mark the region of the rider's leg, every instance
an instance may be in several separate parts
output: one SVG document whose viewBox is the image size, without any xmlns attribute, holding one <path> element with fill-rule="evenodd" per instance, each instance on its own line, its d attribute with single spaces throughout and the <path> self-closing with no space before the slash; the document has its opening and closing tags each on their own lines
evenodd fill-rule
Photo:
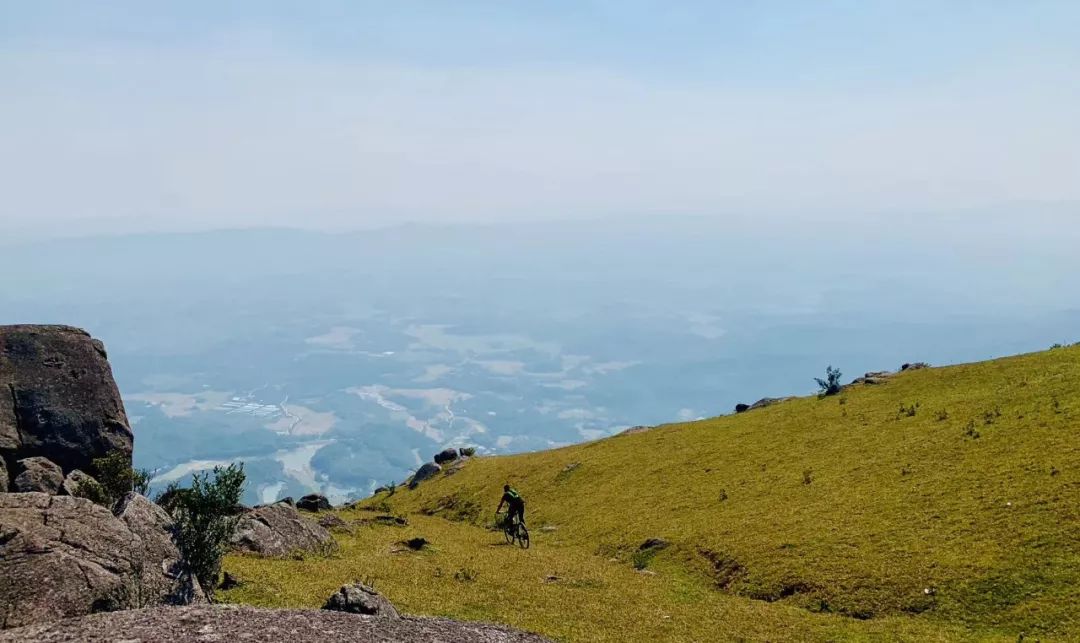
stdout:
<svg viewBox="0 0 1080 643">
<path fill-rule="evenodd" d="M 524 526 L 525 524 L 524 510 L 526 510 L 523 503 L 516 508 L 516 512 L 518 519 L 519 523 Z"/>
</svg>

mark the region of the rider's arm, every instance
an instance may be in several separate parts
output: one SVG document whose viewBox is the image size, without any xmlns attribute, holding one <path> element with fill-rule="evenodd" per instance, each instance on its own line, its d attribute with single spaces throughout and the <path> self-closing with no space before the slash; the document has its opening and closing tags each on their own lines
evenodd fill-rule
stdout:
<svg viewBox="0 0 1080 643">
<path fill-rule="evenodd" d="M 505 498 L 501 498 L 498 506 L 495 513 L 499 513 L 505 501 Z"/>
</svg>

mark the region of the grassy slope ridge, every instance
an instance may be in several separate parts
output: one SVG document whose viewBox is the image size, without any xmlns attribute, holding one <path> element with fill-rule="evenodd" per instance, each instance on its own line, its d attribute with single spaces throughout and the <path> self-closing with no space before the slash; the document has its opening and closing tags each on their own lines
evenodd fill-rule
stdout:
<svg viewBox="0 0 1080 643">
<path fill-rule="evenodd" d="M 891 638 L 911 640 L 999 637 L 1014 641 L 1020 632 L 1064 641 L 1080 636 L 1080 351 L 1069 348 L 975 364 L 902 373 L 883 385 L 851 387 L 837 397 L 797 399 L 749 413 L 675 425 L 545 452 L 473 460 L 458 472 L 388 496 L 383 494 L 341 514 L 349 521 L 370 518 L 374 507 L 409 516 L 409 527 L 359 526 L 339 537 L 343 551 L 335 558 L 273 561 L 231 556 L 225 567 L 249 583 L 225 595 L 231 600 L 281 606 L 318 605 L 338 585 L 361 577 L 371 580 L 405 611 L 501 621 L 567 640 L 646 640 Z M 501 544 L 501 536 L 485 529 L 506 480 L 526 497 L 534 544 L 527 552 Z M 651 558 L 634 553 L 642 540 L 661 537 L 673 544 Z M 434 544 L 427 552 L 402 552 L 395 542 L 421 534 Z"/>
</svg>

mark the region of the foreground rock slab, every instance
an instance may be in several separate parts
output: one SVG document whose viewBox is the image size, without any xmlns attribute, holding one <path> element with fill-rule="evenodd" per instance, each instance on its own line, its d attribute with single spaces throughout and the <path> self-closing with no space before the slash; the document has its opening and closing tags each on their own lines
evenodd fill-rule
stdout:
<svg viewBox="0 0 1080 643">
<path fill-rule="evenodd" d="M 164 642 L 169 641 L 226 641 L 310 643 L 329 641 L 424 643 L 432 642 L 459 643 L 542 643 L 549 640 L 540 636 L 496 625 L 453 621 L 448 619 L 407 617 L 392 619 L 321 610 L 283 610 L 230 606 L 193 606 L 189 607 L 161 607 L 93 615 L 51 623 L 0 631 L 0 642 L 37 641 L 47 643 L 65 641 L 109 642 L 116 641 Z"/>
<path fill-rule="evenodd" d="M 0 628 L 11 628 L 97 612 L 198 600 L 189 580 L 178 571 L 179 553 L 170 537 L 171 523 L 162 510 L 140 496 L 131 495 L 119 519 L 106 509 L 85 499 L 36 493 L 0 493 Z"/>
</svg>

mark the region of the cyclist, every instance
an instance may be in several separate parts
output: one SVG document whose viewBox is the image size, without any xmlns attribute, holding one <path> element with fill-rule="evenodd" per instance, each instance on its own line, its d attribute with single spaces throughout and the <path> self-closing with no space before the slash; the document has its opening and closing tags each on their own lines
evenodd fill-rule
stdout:
<svg viewBox="0 0 1080 643">
<path fill-rule="evenodd" d="M 524 526 L 525 522 L 524 516 L 525 506 L 524 500 L 519 493 L 508 484 L 504 485 L 504 492 L 497 509 L 496 514 L 502 509 L 504 502 L 508 508 L 506 520 L 511 522 L 516 515 L 519 523 Z"/>
</svg>

